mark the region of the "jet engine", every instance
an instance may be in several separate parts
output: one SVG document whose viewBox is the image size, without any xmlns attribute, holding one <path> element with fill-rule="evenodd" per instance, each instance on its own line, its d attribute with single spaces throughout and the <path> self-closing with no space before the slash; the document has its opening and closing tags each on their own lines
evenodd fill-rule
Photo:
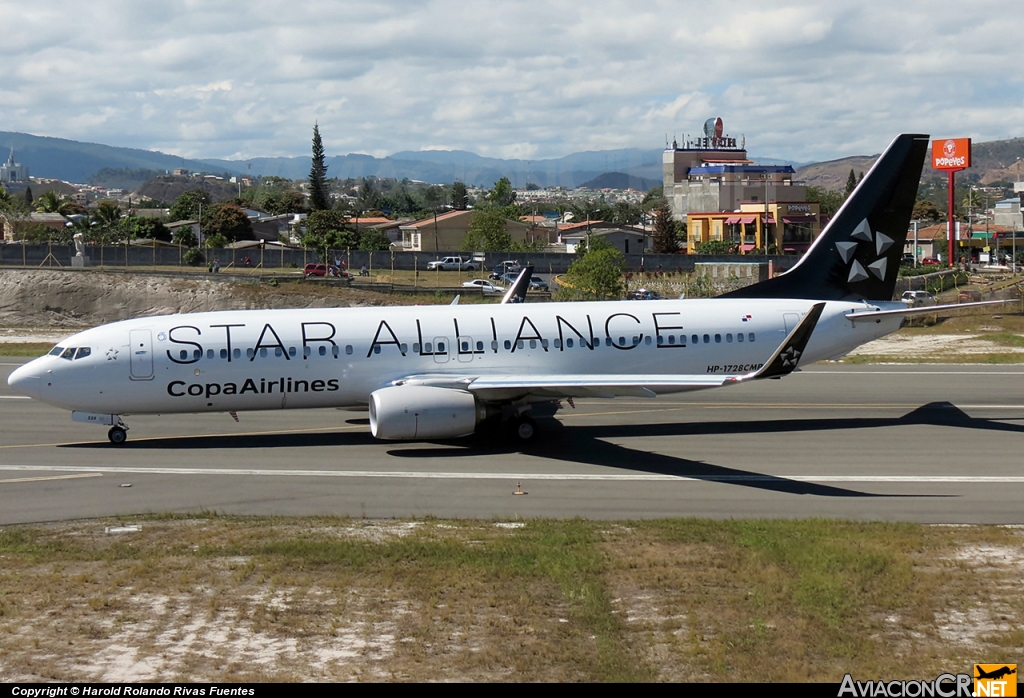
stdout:
<svg viewBox="0 0 1024 698">
<path fill-rule="evenodd" d="M 475 397 L 469 391 L 427 386 L 405 385 L 379 389 L 371 393 L 369 407 L 371 431 L 374 437 L 386 440 L 404 440 L 463 437 L 473 433 L 477 425 L 486 415 L 485 407 L 477 404 Z"/>
</svg>

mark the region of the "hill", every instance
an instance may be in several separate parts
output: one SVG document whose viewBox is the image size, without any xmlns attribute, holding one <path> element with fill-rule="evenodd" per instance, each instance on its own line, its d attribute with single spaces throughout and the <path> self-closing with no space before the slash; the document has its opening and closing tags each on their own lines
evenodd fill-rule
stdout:
<svg viewBox="0 0 1024 698">
<path fill-rule="evenodd" d="M 0 150 L 5 160 L 8 153 L 13 147 L 16 160 L 28 167 L 30 176 L 59 179 L 74 183 L 85 183 L 94 175 L 105 168 L 145 169 L 167 172 L 177 168 L 184 168 L 196 171 L 209 171 L 209 167 L 202 162 L 154 151 L 126 148 L 11 132 L 0 132 Z"/>
<path fill-rule="evenodd" d="M 663 181 L 634 176 L 619 172 L 608 172 L 599 176 L 580 185 L 589 189 L 598 190 L 607 188 L 614 189 L 633 189 L 646 192 L 653 188 L 662 186 Z"/>
</svg>

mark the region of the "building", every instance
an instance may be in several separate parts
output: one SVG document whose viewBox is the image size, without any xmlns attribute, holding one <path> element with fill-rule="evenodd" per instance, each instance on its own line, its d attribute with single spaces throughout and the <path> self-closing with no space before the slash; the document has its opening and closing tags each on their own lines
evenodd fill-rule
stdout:
<svg viewBox="0 0 1024 698">
<path fill-rule="evenodd" d="M 24 230 L 34 227 L 42 227 L 56 231 L 63 231 L 68 221 L 64 216 L 58 213 L 45 213 L 33 212 L 26 215 L 19 216 L 11 214 L 0 214 L 0 239 L 9 241 L 19 239 Z"/>
<path fill-rule="evenodd" d="M 5 164 L 0 165 L 0 182 L 4 183 L 21 182 L 27 182 L 29 178 L 28 168 L 14 161 L 14 155 L 13 148 L 12 146 L 8 160 Z"/>
<path fill-rule="evenodd" d="M 460 251 L 464 240 L 469 231 L 471 218 L 474 212 L 470 210 L 450 211 L 450 212 L 405 224 L 400 226 L 401 240 L 393 244 L 393 249 L 401 251 L 429 252 L 440 251 Z M 531 226 L 515 220 L 506 220 L 505 227 L 513 242 L 525 242 L 530 240 Z"/>
<path fill-rule="evenodd" d="M 793 180 L 794 170 L 790 165 L 757 165 L 748 159 L 744 139 L 737 143 L 736 139 L 724 134 L 721 118 L 705 122 L 703 137 L 686 140 L 681 147 L 676 141 L 663 153 L 663 188 L 674 218 L 688 223 L 687 252 L 696 253 L 695 244 L 719 239 L 734 242 L 741 253 L 775 247 L 780 251 L 799 253 L 807 249 L 822 227 L 819 204 L 807 201 L 807 187 Z"/>
<path fill-rule="evenodd" d="M 601 237 L 614 248 L 625 254 L 636 253 L 641 253 L 652 248 L 650 234 L 642 228 L 626 225 L 597 221 L 563 225 L 560 231 L 560 239 L 565 245 L 567 253 L 575 253 L 580 244 L 587 241 L 593 237 Z"/>
</svg>

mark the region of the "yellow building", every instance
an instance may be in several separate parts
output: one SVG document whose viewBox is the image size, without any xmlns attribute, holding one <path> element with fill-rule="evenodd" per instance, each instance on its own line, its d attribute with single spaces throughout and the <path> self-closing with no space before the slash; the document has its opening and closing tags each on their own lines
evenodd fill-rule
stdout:
<svg viewBox="0 0 1024 698">
<path fill-rule="evenodd" d="M 738 211 L 726 212 L 692 212 L 688 214 L 687 233 L 687 253 L 696 254 L 699 243 L 714 241 L 728 241 L 739 254 L 774 252 L 772 253 L 804 253 L 822 229 L 819 204 L 811 202 L 776 202 L 767 204 L 768 214 L 765 218 L 765 204 L 760 202 L 742 202 Z"/>
</svg>

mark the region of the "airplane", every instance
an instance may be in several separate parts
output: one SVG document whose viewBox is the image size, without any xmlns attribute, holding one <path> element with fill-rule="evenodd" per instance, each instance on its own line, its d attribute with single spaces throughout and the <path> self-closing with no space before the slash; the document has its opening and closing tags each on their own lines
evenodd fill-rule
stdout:
<svg viewBox="0 0 1024 698">
<path fill-rule="evenodd" d="M 123 445 L 127 437 L 126 415 L 221 412 L 301 408 L 368 408 L 372 435 L 382 440 L 430 440 L 469 436 L 484 422 L 505 424 L 514 438 L 527 441 L 535 437 L 536 424 L 529 414 L 555 409 L 577 397 L 643 397 L 726 386 L 785 376 L 808 362 L 840 357 L 857 346 L 898 330 L 904 317 L 945 307 L 913 308 L 891 300 L 929 136 L 904 133 L 892 142 L 801 260 L 785 274 L 712 299 L 435 306 L 225 311 L 137 318 L 78 332 L 12 373 L 7 382 L 16 391 L 72 412 L 72 420 L 109 426 L 109 442 Z M 505 299 L 526 293 L 518 282 Z"/>
</svg>

